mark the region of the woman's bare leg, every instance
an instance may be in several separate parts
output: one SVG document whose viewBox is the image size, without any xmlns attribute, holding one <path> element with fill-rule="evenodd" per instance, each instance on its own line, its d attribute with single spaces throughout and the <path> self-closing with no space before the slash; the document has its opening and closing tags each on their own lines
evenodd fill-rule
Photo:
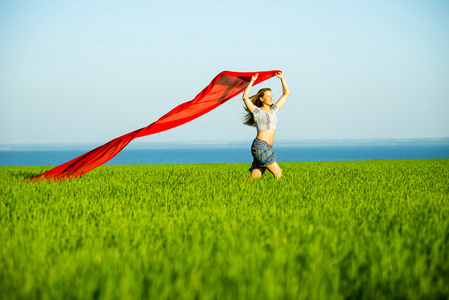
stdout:
<svg viewBox="0 0 449 300">
<path fill-rule="evenodd" d="M 282 171 L 278 164 L 275 162 L 267 166 L 267 169 L 274 175 L 277 180 L 279 180 L 279 177 L 280 179 L 282 175 Z"/>
<path fill-rule="evenodd" d="M 257 178 L 261 177 L 265 170 L 266 169 L 258 168 L 254 168 L 251 173 L 251 180 L 253 180 Z"/>
</svg>

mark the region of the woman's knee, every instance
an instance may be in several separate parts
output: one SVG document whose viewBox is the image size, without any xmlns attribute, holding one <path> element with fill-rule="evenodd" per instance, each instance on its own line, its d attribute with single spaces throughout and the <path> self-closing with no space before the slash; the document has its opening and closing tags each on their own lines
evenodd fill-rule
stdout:
<svg viewBox="0 0 449 300">
<path fill-rule="evenodd" d="M 278 164 L 276 162 L 272 164 L 267 167 L 270 171 L 275 177 L 276 178 L 280 178 L 282 175 L 282 171 Z"/>
<path fill-rule="evenodd" d="M 275 177 L 279 179 L 281 176 L 282 178 L 282 170 L 280 167 L 277 172 Z"/>
<path fill-rule="evenodd" d="M 261 177 L 263 173 L 263 171 L 259 169 L 253 169 L 252 172 L 252 177 L 251 175 L 252 179 Z"/>
</svg>

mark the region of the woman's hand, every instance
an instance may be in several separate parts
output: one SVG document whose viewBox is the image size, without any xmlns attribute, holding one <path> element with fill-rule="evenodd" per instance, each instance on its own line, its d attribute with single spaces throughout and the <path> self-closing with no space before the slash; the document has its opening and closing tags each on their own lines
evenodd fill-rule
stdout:
<svg viewBox="0 0 449 300">
<path fill-rule="evenodd" d="M 253 76 L 252 75 L 251 81 L 254 82 L 255 82 L 258 77 L 258 73 L 254 73 L 256 74 Z"/>
<path fill-rule="evenodd" d="M 279 72 L 274 75 L 282 80 L 283 78 L 284 80 L 284 76 L 282 72 Z"/>
</svg>

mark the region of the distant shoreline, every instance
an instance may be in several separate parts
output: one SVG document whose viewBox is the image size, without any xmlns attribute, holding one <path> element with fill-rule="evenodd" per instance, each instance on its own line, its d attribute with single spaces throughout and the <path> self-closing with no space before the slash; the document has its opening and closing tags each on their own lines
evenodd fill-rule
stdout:
<svg viewBox="0 0 449 300">
<path fill-rule="evenodd" d="M 425 138 L 391 139 L 315 139 L 293 140 L 276 140 L 276 147 L 291 146 L 320 146 L 343 145 L 383 145 L 406 144 L 423 144 L 431 143 L 444 144 L 449 143 L 449 136 L 442 138 Z M 191 141 L 169 142 L 142 142 L 136 141 L 128 144 L 127 149 L 181 148 L 199 147 L 204 148 L 227 147 L 244 147 L 249 145 L 252 141 Z M 99 143 L 53 143 L 31 144 L 0 144 L 0 151 L 40 150 L 91 150 L 107 142 L 101 142 Z"/>
</svg>

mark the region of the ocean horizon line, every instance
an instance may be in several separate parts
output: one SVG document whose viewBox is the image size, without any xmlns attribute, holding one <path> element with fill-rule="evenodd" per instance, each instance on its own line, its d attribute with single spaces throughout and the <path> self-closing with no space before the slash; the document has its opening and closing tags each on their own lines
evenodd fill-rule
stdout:
<svg viewBox="0 0 449 300">
<path fill-rule="evenodd" d="M 326 146 L 349 145 L 389 145 L 409 143 L 449 143 L 449 137 L 442 137 L 440 138 L 401 138 L 371 139 L 293 139 L 289 140 L 285 139 L 276 140 L 276 147 L 295 146 Z M 150 142 L 146 141 L 142 142 L 136 141 L 130 143 L 125 149 L 181 148 L 200 147 L 208 148 L 219 147 L 244 147 L 249 145 L 252 141 L 242 140 L 226 140 L 220 141 L 158 141 Z M 104 143 L 84 142 L 86 143 L 22 143 L 0 144 L 0 151 L 40 150 L 89 150 L 105 144 Z"/>
</svg>

